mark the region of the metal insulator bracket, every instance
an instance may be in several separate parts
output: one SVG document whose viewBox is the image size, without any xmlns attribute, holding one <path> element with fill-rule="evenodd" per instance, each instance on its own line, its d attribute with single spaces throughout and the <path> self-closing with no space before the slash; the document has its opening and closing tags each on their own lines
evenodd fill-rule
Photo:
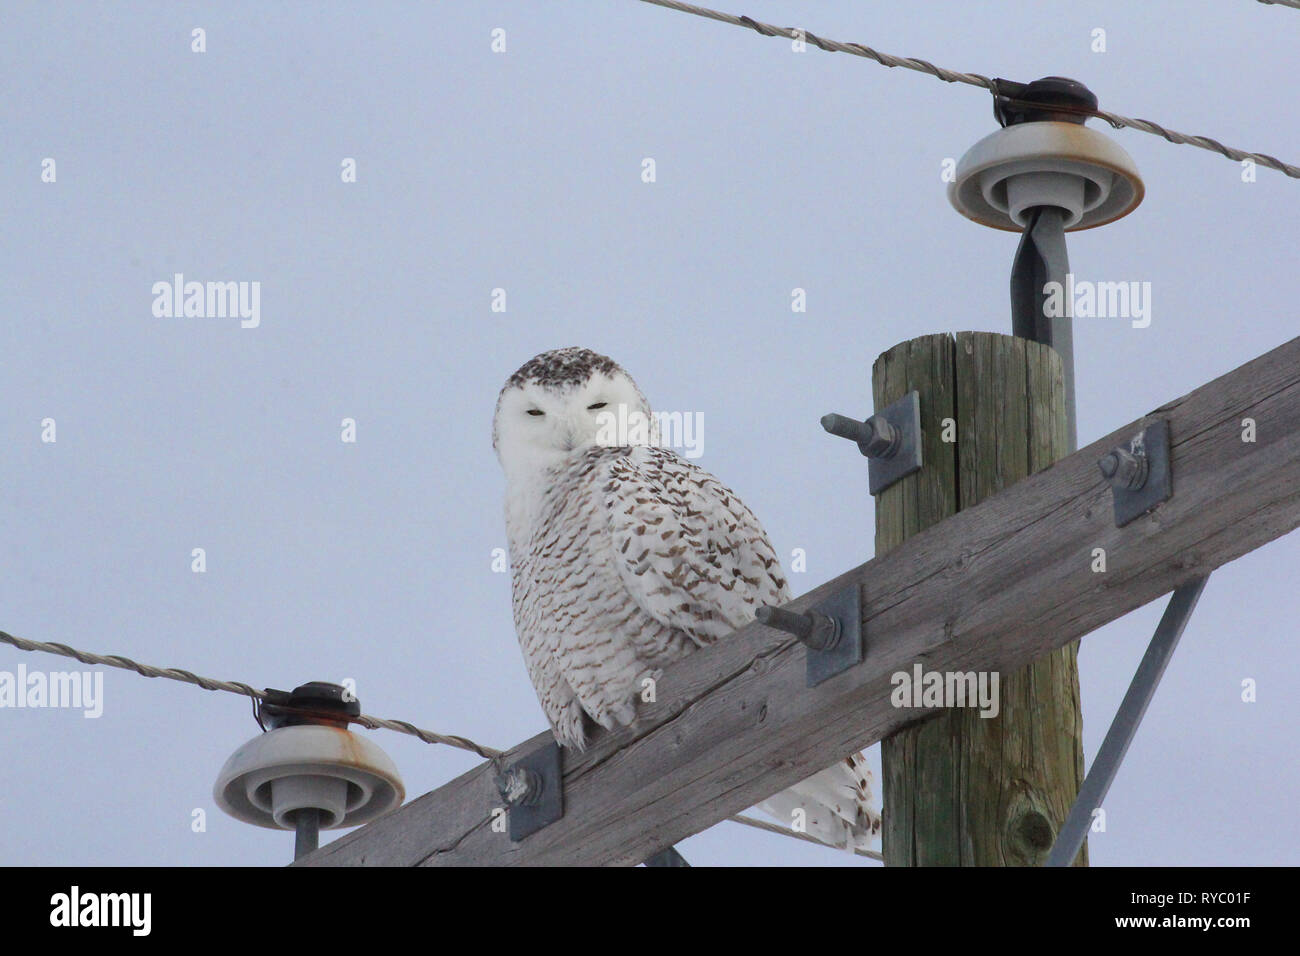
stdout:
<svg viewBox="0 0 1300 956">
<path fill-rule="evenodd" d="M 1112 486 L 1115 524 L 1120 528 L 1148 512 L 1172 496 L 1172 476 L 1170 456 L 1168 423 L 1162 420 L 1154 423 L 1124 444 L 1107 453 L 1098 463 L 1102 474 Z"/>
<path fill-rule="evenodd" d="M 865 642 L 861 625 L 860 589 L 855 585 L 845 588 L 804 612 L 800 613 L 772 607 L 760 608 L 756 614 L 760 623 L 793 635 L 806 645 L 806 686 L 813 687 L 861 662 L 865 654 Z"/>
<path fill-rule="evenodd" d="M 518 842 L 563 817 L 563 793 L 561 748 L 553 742 L 532 752 L 506 768 L 497 781 L 498 790 L 509 807 L 508 818 L 508 837 L 513 842 Z"/>
<path fill-rule="evenodd" d="M 917 471 L 922 467 L 922 440 L 918 391 L 912 391 L 863 422 L 836 414 L 828 414 L 821 419 L 822 427 L 831 434 L 855 441 L 860 451 L 868 460 L 870 494 L 877 495 L 900 479 Z"/>
</svg>

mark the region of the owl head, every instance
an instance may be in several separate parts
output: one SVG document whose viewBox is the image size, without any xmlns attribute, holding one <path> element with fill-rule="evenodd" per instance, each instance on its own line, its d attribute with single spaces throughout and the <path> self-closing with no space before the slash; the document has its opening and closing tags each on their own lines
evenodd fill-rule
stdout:
<svg viewBox="0 0 1300 956">
<path fill-rule="evenodd" d="M 526 363 L 507 380 L 499 395 L 494 418 L 493 445 L 507 476 L 522 476 L 543 471 L 596 444 L 631 444 L 652 442 L 654 422 L 647 402 L 631 377 L 612 359 L 584 348 L 572 347 L 544 352 Z M 640 422 L 651 430 L 645 441 L 637 442 Z"/>
</svg>

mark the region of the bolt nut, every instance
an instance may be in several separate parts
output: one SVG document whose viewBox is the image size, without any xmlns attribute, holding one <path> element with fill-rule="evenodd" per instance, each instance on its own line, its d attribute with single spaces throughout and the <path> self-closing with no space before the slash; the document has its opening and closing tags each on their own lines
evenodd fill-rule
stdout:
<svg viewBox="0 0 1300 956">
<path fill-rule="evenodd" d="M 1138 490 L 1144 486 L 1148 477 L 1149 463 L 1145 454 L 1135 454 L 1123 448 L 1115 448 L 1099 461 L 1099 467 L 1104 477 L 1116 488 L 1131 490 Z"/>
<path fill-rule="evenodd" d="M 860 447 L 864 455 L 869 458 L 891 458 L 897 452 L 902 440 L 901 432 L 892 425 L 885 419 L 879 416 L 873 416 L 867 420 L 866 425 L 872 429 L 872 438 L 864 443 L 860 443 Z"/>
<path fill-rule="evenodd" d="M 807 612 L 813 621 L 813 628 L 811 633 L 802 641 L 810 648 L 821 651 L 832 650 L 838 643 L 842 633 L 841 622 L 837 619 L 818 612 Z"/>
<path fill-rule="evenodd" d="M 516 767 L 507 772 L 499 782 L 498 787 L 502 797 L 509 805 L 533 806 L 540 799 L 544 785 L 542 777 L 534 771 L 525 767 Z"/>
<path fill-rule="evenodd" d="M 832 413 L 822 417 L 821 422 L 824 429 L 831 434 L 854 441 L 863 455 L 869 458 L 890 458 L 897 452 L 902 440 L 901 432 L 881 416 L 873 415 L 864 422 L 837 414 Z"/>
<path fill-rule="evenodd" d="M 807 646 L 815 650 L 829 650 L 838 643 L 842 629 L 838 620 L 816 611 L 808 611 L 801 614 L 774 607 L 762 607 L 757 610 L 756 615 L 757 620 L 767 626 L 781 630 L 794 636 Z"/>
</svg>

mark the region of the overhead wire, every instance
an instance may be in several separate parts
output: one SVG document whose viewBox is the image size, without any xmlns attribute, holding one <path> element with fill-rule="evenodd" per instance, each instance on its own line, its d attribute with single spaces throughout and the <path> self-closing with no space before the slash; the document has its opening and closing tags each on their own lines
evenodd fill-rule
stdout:
<svg viewBox="0 0 1300 956">
<path fill-rule="evenodd" d="M 222 691 L 247 697 L 255 701 L 267 700 L 268 693 L 243 682 L 220 680 L 202 676 L 181 668 L 165 668 L 141 663 L 121 655 L 103 655 L 71 647 L 63 643 L 34 641 L 0 631 L 0 641 L 24 651 L 48 653 L 73 658 L 85 664 L 115 667 L 149 678 L 163 678 L 193 685 L 209 691 Z M 443 734 L 419 728 L 407 721 L 384 719 L 366 715 L 349 716 L 348 720 L 371 729 L 387 729 L 414 736 L 427 743 L 445 745 L 469 751 L 496 763 L 507 752 L 479 744 L 464 736 Z M 806 841 L 825 847 L 825 843 L 803 833 L 738 814 L 727 819 L 750 827 Z M 879 860 L 883 858 L 874 851 L 855 850 L 856 854 Z"/>
<path fill-rule="evenodd" d="M 998 97 L 1004 97 L 1004 90 L 998 89 L 1008 81 L 990 78 L 981 74 L 951 70 L 920 59 L 883 53 L 862 44 L 825 39 L 801 28 L 778 27 L 743 16 L 734 15 L 676 0 L 641 0 L 639 1 L 750 29 L 764 36 L 779 36 L 808 43 L 828 52 L 842 52 L 873 60 L 881 65 L 892 68 L 899 67 L 928 74 L 949 83 L 961 83 L 986 89 Z M 1172 143 L 1190 145 L 1218 153 L 1237 162 L 1248 160 L 1259 165 L 1279 171 L 1290 177 L 1300 179 L 1300 167 L 1285 162 L 1271 155 L 1243 150 L 1226 145 L 1210 137 L 1182 133 L 1145 119 L 1133 118 L 1105 110 L 1076 110 L 1106 121 L 1116 128 L 1129 128 L 1159 136 Z"/>
<path fill-rule="evenodd" d="M 0 631 L 0 641 L 26 651 L 50 653 L 73 658 L 83 663 L 129 670 L 147 678 L 163 678 L 194 685 L 209 691 L 223 691 L 248 697 L 257 701 L 266 700 L 267 693 L 242 682 L 219 680 L 201 676 L 180 668 L 164 668 L 138 662 L 120 655 L 102 655 L 74 648 L 61 643 L 33 641 Z M 406 721 L 385 719 L 364 715 L 347 716 L 349 721 L 371 729 L 383 728 L 414 736 L 429 744 L 441 744 L 472 752 L 487 759 L 501 756 L 503 752 L 479 744 L 463 736 L 443 734 L 422 729 Z"/>
</svg>

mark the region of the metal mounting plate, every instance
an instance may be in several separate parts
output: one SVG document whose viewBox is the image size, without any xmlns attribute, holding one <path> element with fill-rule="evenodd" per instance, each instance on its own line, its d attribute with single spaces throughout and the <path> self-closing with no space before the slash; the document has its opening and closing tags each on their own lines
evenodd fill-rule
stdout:
<svg viewBox="0 0 1300 956">
<path fill-rule="evenodd" d="M 1114 515 L 1116 526 L 1121 527 L 1149 512 L 1172 495 L 1172 477 L 1170 463 L 1168 423 L 1162 420 L 1149 426 L 1127 443 L 1127 449 L 1134 454 L 1145 452 L 1148 470 L 1146 481 L 1141 489 L 1113 488 Z"/>
<path fill-rule="evenodd" d="M 922 467 L 922 451 L 919 397 L 918 391 L 911 391 L 902 398 L 876 414 L 899 430 L 901 438 L 900 444 L 895 454 L 888 458 L 869 458 L 868 465 L 870 494 L 877 495 L 900 479 L 917 471 Z"/>
<path fill-rule="evenodd" d="M 806 646 L 806 683 L 808 687 L 813 687 L 861 662 L 864 656 L 865 644 L 861 627 L 860 590 L 857 585 L 850 585 L 808 610 L 817 611 L 839 621 L 841 630 L 839 638 L 834 647 L 826 650 L 817 650 Z"/>
<path fill-rule="evenodd" d="M 553 742 L 527 755 L 507 768 L 507 772 L 519 768 L 532 770 L 542 780 L 542 789 L 537 799 L 532 804 L 516 803 L 510 807 L 508 813 L 508 837 L 513 842 L 518 842 L 535 832 L 563 817 L 563 792 L 560 746 Z"/>
</svg>

